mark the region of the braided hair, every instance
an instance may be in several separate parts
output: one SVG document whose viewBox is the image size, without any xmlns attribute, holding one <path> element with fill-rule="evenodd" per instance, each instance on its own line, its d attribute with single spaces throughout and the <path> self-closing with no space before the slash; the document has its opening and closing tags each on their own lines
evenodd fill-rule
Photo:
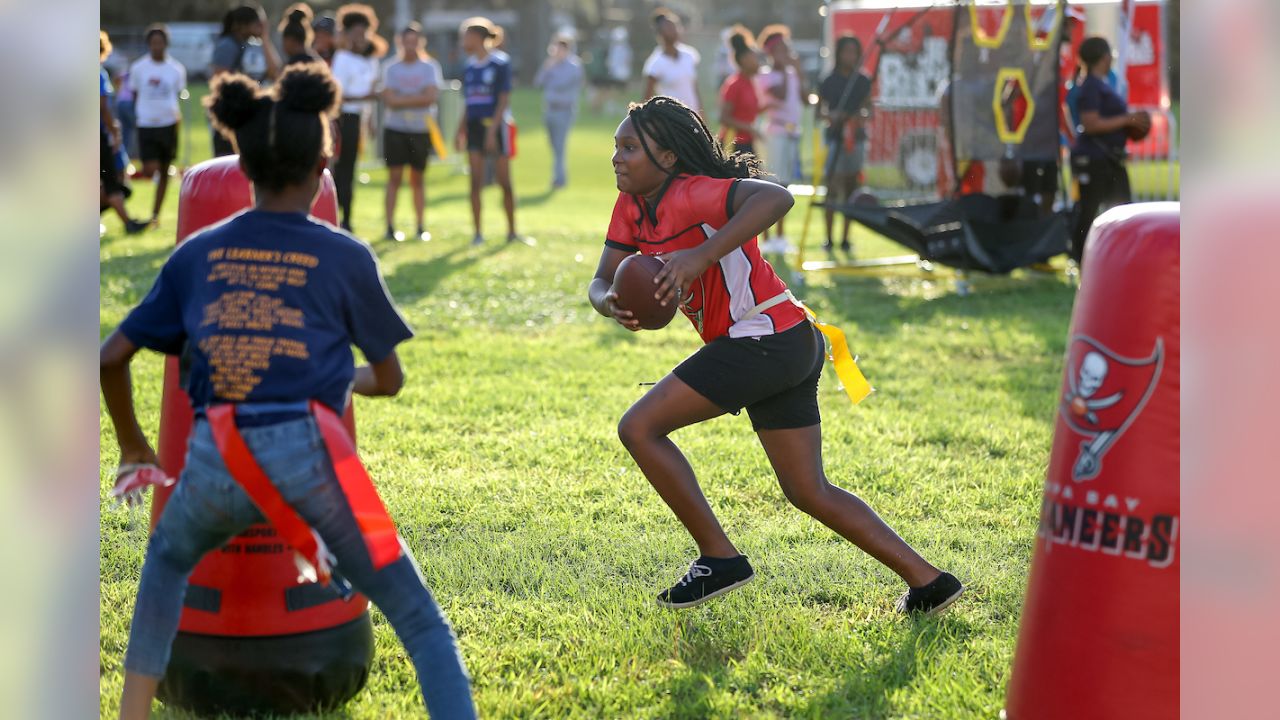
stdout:
<svg viewBox="0 0 1280 720">
<path fill-rule="evenodd" d="M 759 160 L 753 153 L 738 152 L 727 156 L 701 117 L 685 104 L 671 97 L 658 95 L 642 103 L 631 103 L 628 109 L 628 116 L 636 130 L 643 150 L 653 164 L 662 168 L 646 137 L 651 138 L 659 148 L 669 150 L 675 154 L 676 162 L 670 170 L 665 170 L 670 178 L 680 174 L 699 175 L 720 178 L 756 178 L 765 175 Z"/>
</svg>

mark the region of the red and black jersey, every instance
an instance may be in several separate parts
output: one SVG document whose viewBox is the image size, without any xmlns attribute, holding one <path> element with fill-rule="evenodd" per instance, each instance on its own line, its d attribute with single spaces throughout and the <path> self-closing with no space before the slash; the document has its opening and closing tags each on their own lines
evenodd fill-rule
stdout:
<svg viewBox="0 0 1280 720">
<path fill-rule="evenodd" d="M 652 207 L 640 196 L 622 193 L 616 202 L 605 243 L 612 248 L 656 256 L 697 247 L 727 222 L 733 211 L 733 199 L 739 180 L 686 175 L 679 175 L 670 181 Z M 757 305 L 786 291 L 787 287 L 760 253 L 756 238 L 752 238 L 705 271 L 686 293 L 679 306 L 706 342 L 727 335 L 731 337 L 757 337 L 782 332 L 805 320 L 803 312 L 790 301 L 778 304 L 744 321 L 740 319 Z"/>
</svg>

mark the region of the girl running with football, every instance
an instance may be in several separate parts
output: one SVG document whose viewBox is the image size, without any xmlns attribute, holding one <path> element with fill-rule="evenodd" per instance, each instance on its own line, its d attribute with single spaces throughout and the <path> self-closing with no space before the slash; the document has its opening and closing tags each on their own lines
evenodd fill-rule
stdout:
<svg viewBox="0 0 1280 720">
<path fill-rule="evenodd" d="M 953 603 L 964 590 L 958 579 L 928 563 L 859 498 L 828 482 L 823 470 L 817 388 L 824 357 L 823 338 L 790 296 L 786 286 L 760 254 L 756 237 L 783 217 L 795 202 L 786 189 L 762 179 L 758 159 L 744 152 L 726 156 L 698 114 L 677 100 L 661 95 L 631 107 L 616 131 L 613 163 L 619 195 L 589 297 L 594 309 L 632 331 L 640 328 L 632 313 L 620 307 L 611 288 L 617 266 L 634 252 L 659 256 L 666 263 L 655 279 L 655 300 L 678 303 L 706 344 L 667 375 L 625 413 L 618 426 L 619 437 L 643 473 L 693 537 L 701 553 L 681 580 L 657 596 L 659 606 L 688 608 L 744 585 L 755 577 L 751 565 L 725 533 L 701 491 L 690 464 L 668 436 L 675 430 L 745 408 L 788 500 L 898 573 L 910 586 L 895 605 L 900 612 L 933 614 Z"/>
</svg>

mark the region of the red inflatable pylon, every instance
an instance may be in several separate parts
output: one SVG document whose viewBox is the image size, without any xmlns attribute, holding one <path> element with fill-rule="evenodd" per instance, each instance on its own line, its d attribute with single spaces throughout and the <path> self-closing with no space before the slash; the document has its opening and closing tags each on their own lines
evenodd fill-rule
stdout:
<svg viewBox="0 0 1280 720">
<path fill-rule="evenodd" d="M 367 599 L 358 594 L 345 602 L 330 588 L 311 583 L 299 584 L 293 553 L 269 525 L 255 525 L 203 559 L 192 574 L 172 658 L 158 695 L 164 701 L 201 712 L 295 712 L 344 702 L 363 687 L 372 660 L 373 642 Z M 252 205 L 252 188 L 240 169 L 237 155 L 202 162 L 185 172 L 180 191 L 177 236 L 178 243 L 196 231 L 236 214 Z M 166 358 L 158 447 L 159 462 L 168 475 L 180 478 L 195 413 L 181 382 L 185 375 L 179 358 Z M 311 215 L 336 224 L 337 208 L 333 180 L 326 170 Z M 156 491 L 151 514 L 153 528 L 172 490 Z M 353 415 L 349 405 L 342 421 L 355 438 Z"/>
<path fill-rule="evenodd" d="M 1124 204 L 1098 217 L 1087 241 L 1081 287 L 1073 310 L 1063 383 L 1028 588 L 1008 692 L 1006 714 L 1010 720 L 1129 720 L 1178 718 L 1179 708 L 1179 207 L 1177 203 Z"/>
</svg>

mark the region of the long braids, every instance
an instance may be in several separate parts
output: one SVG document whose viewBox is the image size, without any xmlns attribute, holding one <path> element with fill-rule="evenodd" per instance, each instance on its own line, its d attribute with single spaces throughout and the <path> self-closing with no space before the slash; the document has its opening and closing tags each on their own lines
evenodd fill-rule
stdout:
<svg viewBox="0 0 1280 720">
<path fill-rule="evenodd" d="M 656 166 L 661 167 L 645 136 L 651 138 L 661 148 L 672 151 L 677 158 L 674 166 L 667 173 L 671 177 L 682 173 L 720 178 L 756 178 L 765 174 L 757 157 L 753 153 L 739 152 L 726 155 L 701 117 L 685 104 L 671 97 L 658 95 L 642 103 L 632 103 L 627 112 L 635 128 L 644 152 Z"/>
</svg>

